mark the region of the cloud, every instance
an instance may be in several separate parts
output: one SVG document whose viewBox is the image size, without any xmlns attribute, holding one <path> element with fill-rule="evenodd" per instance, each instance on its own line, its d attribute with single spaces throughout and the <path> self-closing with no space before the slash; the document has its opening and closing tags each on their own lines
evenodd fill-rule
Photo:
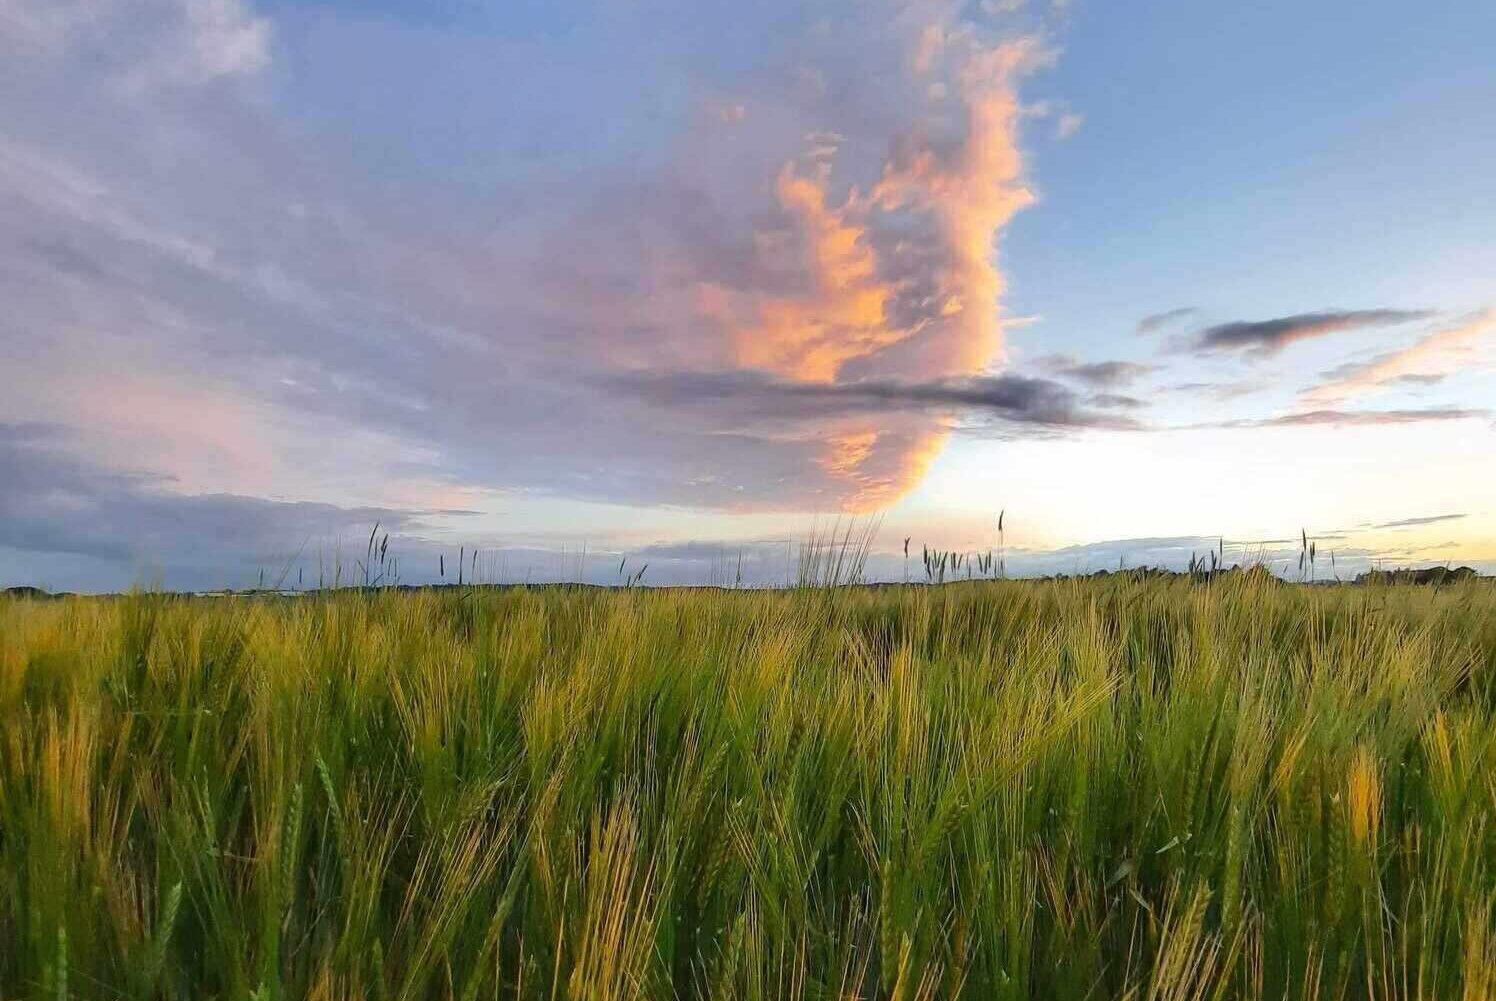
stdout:
<svg viewBox="0 0 1496 1001">
<path fill-rule="evenodd" d="M 1181 320 L 1188 318 L 1196 314 L 1198 310 L 1193 307 L 1182 307 L 1146 316 L 1139 321 L 1136 329 L 1139 334 L 1150 334 Z"/>
<path fill-rule="evenodd" d="M 724 94 L 732 129 L 696 102 L 672 112 L 682 61 L 708 49 L 697 25 L 637 46 L 598 44 L 599 62 L 580 71 L 541 40 L 482 35 L 481 27 L 326 14 L 326 31 L 291 16 L 273 25 L 242 0 L 113 0 L 59 5 L 10 3 L 0 53 L 17 82 L 0 145 L 0 420 L 49 419 L 69 426 L 76 456 L 114 468 L 147 467 L 193 492 L 287 496 L 336 505 L 388 507 L 416 481 L 462 482 L 476 488 L 741 510 L 860 507 L 891 502 L 917 482 L 951 430 L 939 407 L 839 408 L 825 419 L 749 426 L 679 414 L 597 388 L 616 372 L 765 370 L 781 381 L 819 384 L 957 381 L 1002 363 L 1002 275 L 993 250 L 1010 217 L 1031 202 L 1020 145 L 1020 84 L 1049 58 L 1039 44 L 946 19 L 939 45 L 911 72 L 924 24 L 897 4 L 845 19 L 845 32 L 785 31 L 773 12 L 751 13 L 769 40 L 751 72 L 700 66 L 700 91 Z M 456 90 L 486 94 L 498 141 L 472 146 L 474 105 L 426 98 Z M 381 100 L 394 57 L 419 68 L 406 101 Z M 281 45 L 295 54 L 265 88 L 255 86 Z M 536 67 L 523 89 L 503 75 L 519 57 Z M 621 123 L 603 136 L 557 124 L 583 120 Z M 618 25 L 601 17 L 585 41 L 603 43 Z M 627 125 L 643 103 L 665 117 Z"/>
<path fill-rule="evenodd" d="M 1298 579 L 1299 536 L 1283 539 L 1247 540 L 1206 536 L 1153 537 L 1105 540 L 1040 551 L 1009 551 L 1007 563 L 1010 574 L 1021 576 L 1085 573 L 1122 568 L 1156 567 L 1183 572 L 1192 557 L 1205 557 L 1223 547 L 1225 567 L 1264 565 L 1272 572 L 1288 579 Z M 1343 545 L 1344 534 L 1309 531 L 1309 537 L 1320 542 L 1315 578 L 1321 580 L 1334 579 L 1351 580 L 1358 574 L 1391 560 L 1399 564 L 1427 562 L 1430 552 L 1444 547 L 1438 546 L 1403 549 Z M 1496 567 L 1491 561 L 1473 561 L 1482 573 L 1491 573 Z M 1324 543 L 1337 542 L 1333 549 Z"/>
<path fill-rule="evenodd" d="M 1237 351 L 1262 356 L 1274 354 L 1293 343 L 1334 333 L 1371 326 L 1394 325 L 1427 318 L 1434 314 L 1425 310 L 1371 309 L 1346 311 L 1328 311 L 1298 314 L 1259 321 L 1237 321 L 1211 326 L 1199 332 L 1192 342 L 1195 350 L 1206 353 Z"/>
<path fill-rule="evenodd" d="M 1367 361 L 1344 364 L 1326 373 L 1325 380 L 1302 394 L 1302 402 L 1311 406 L 1331 405 L 1377 388 L 1399 383 L 1426 385 L 1436 383 L 1456 372 L 1482 364 L 1481 349 L 1490 347 L 1496 339 L 1496 310 L 1488 309 L 1461 319 L 1448 326 L 1424 335 L 1408 347 L 1382 353 Z"/>
<path fill-rule="evenodd" d="M 671 408 L 727 404 L 734 426 L 746 420 L 776 423 L 811 421 L 868 413 L 929 412 L 952 415 L 963 413 L 1014 424 L 1056 429 L 1133 427 L 1131 422 L 1086 409 L 1075 392 L 1055 381 L 1013 374 L 944 378 L 918 382 L 876 378 L 836 384 L 782 380 L 766 373 L 739 371 L 719 373 L 642 373 L 612 379 L 614 388 Z"/>
<path fill-rule="evenodd" d="M 1110 393 L 1096 393 L 1088 397 L 1088 402 L 1093 406 L 1108 409 L 1140 409 L 1149 406 L 1146 400 L 1124 394 Z"/>
<path fill-rule="evenodd" d="M 1040 366 L 1048 373 L 1097 388 L 1127 386 L 1156 370 L 1156 366 L 1143 363 L 1115 360 L 1092 362 L 1083 362 L 1067 355 L 1053 355 L 1039 359 Z"/>
<path fill-rule="evenodd" d="M 1300 541 L 1296 530 L 1291 539 L 1246 540 L 1210 535 L 1116 538 L 1050 548 L 1030 548 L 1008 545 L 1005 564 L 1009 577 L 1031 577 L 1153 567 L 1186 571 L 1192 557 L 1205 557 L 1223 547 L 1225 567 L 1263 564 L 1277 574 L 1296 580 Z M 647 578 L 657 583 L 732 584 L 736 578 L 741 553 L 742 581 L 749 585 L 775 585 L 794 579 L 795 561 L 801 536 L 786 539 L 710 540 L 658 544 L 629 551 L 627 557 L 630 570 L 648 563 Z M 1415 561 L 1441 546 L 1401 550 L 1344 545 L 1344 534 L 1310 533 L 1321 544 L 1317 577 L 1331 576 L 1328 542 L 1336 541 L 1334 571 L 1345 581 L 1383 560 Z M 906 567 L 899 538 L 877 538 L 868 557 L 864 579 L 875 581 L 902 581 L 907 571 L 911 580 L 924 580 L 918 556 L 921 539 L 916 530 L 912 542 L 914 556 Z M 609 565 L 598 559 L 588 579 L 603 583 L 617 578 L 618 556 Z M 1477 565 L 1489 573 L 1496 565 L 1486 561 Z"/>
<path fill-rule="evenodd" d="M 782 558 L 787 543 L 787 539 L 761 540 L 690 540 L 658 542 L 631 549 L 627 555 L 634 560 L 714 561 L 742 552 L 762 556 L 766 551 Z"/>
<path fill-rule="evenodd" d="M 8 41 L 21 58 L 86 59 L 121 96 L 136 96 L 165 87 L 200 86 L 223 78 L 252 76 L 270 64 L 271 22 L 254 14 L 250 5 L 240 0 L 8 0 L 0 12 L 0 43 Z"/>
<path fill-rule="evenodd" d="M 1489 410 L 1452 407 L 1432 407 L 1434 408 L 1350 411 L 1331 409 L 1320 409 L 1257 419 L 1238 420 L 1204 425 L 1194 427 L 1243 428 L 1329 426 L 1363 426 L 1400 425 L 1488 418 Z"/>
<path fill-rule="evenodd" d="M 799 540 L 787 537 L 774 539 L 735 539 L 658 542 L 630 549 L 612 564 L 615 570 L 622 560 L 625 573 L 645 568 L 645 579 L 660 584 L 673 584 L 730 586 L 739 583 L 751 586 L 778 586 L 795 579 Z"/>
<path fill-rule="evenodd" d="M 238 0 L 183 0 L 182 4 L 186 17 L 185 47 L 191 52 L 191 82 L 198 82 L 225 76 L 256 73 L 269 63 L 270 26 L 267 20 L 252 15 L 248 6 Z"/>
<path fill-rule="evenodd" d="M 458 544 L 439 542 L 432 525 L 449 511 L 279 501 L 243 495 L 183 493 L 172 480 L 150 472 L 122 472 L 78 459 L 70 447 L 72 433 L 50 424 L 0 424 L 0 478 L 8 488 L 0 494 L 0 584 L 42 582 L 54 588 L 121 589 L 142 582 L 189 590 L 255 586 L 263 568 L 266 582 L 317 583 L 319 561 L 330 584 L 340 563 L 343 583 L 357 580 L 368 534 L 376 520 L 391 535 L 389 551 L 399 559 L 401 580 L 418 584 L 438 581 L 439 556 L 444 559 L 448 582 L 455 580 Z M 477 560 L 478 579 L 490 582 L 586 581 L 601 584 L 619 583 L 620 560 L 630 574 L 644 568 L 646 584 L 778 585 L 794 579 L 799 546 L 812 528 L 786 538 L 690 539 L 624 545 L 604 537 L 585 549 L 577 544 L 544 546 L 482 543 Z M 1186 567 L 1190 556 L 1216 549 L 1215 535 L 1113 539 L 1050 549 L 1008 548 L 1008 573 L 1027 576 L 1144 566 Z M 1279 572 L 1291 572 L 1299 543 L 1297 537 L 1253 542 L 1225 539 L 1227 563 L 1269 561 Z M 883 539 L 869 557 L 868 579 L 902 580 L 904 565 L 897 540 Z M 1352 575 L 1374 558 L 1414 559 L 1421 550 L 1397 552 L 1341 548 L 1337 552 L 1340 572 Z M 1367 530 L 1392 529 L 1453 521 L 1466 515 L 1442 514 L 1379 523 Z M 474 538 L 468 536 L 464 569 L 472 578 Z M 1312 532 L 1321 544 L 1344 533 Z M 830 388 L 791 384 L 797 393 Z"/>
<path fill-rule="evenodd" d="M 1407 518 L 1370 525 L 1369 528 L 1374 530 L 1413 527 L 1462 519 L 1469 516 L 1463 512 L 1437 515 Z"/>
<path fill-rule="evenodd" d="M 139 576 L 147 571 L 162 572 L 171 587 L 200 588 L 252 583 L 260 566 L 283 563 L 305 543 L 314 555 L 319 547 L 335 547 L 367 535 L 377 520 L 389 532 L 416 532 L 434 512 L 282 501 L 221 493 L 191 494 L 176 492 L 174 482 L 153 472 L 120 472 L 78 459 L 68 447 L 69 433 L 52 425 L 36 424 L 0 424 L 0 478 L 7 486 L 0 494 L 0 546 L 20 553 L 73 555 L 118 565 L 123 574 Z"/>
<path fill-rule="evenodd" d="M 1079 131 L 1084 121 L 1083 115 L 1072 112 L 1064 112 L 1056 119 L 1055 136 L 1061 140 L 1069 138 Z"/>
<path fill-rule="evenodd" d="M 738 446 L 743 439 L 774 443 L 775 450 L 801 450 L 812 467 L 781 483 L 783 489 L 812 490 L 808 497 L 837 497 L 839 509 L 862 512 L 879 509 L 924 471 L 945 433 L 956 430 L 996 437 L 1044 437 L 1080 430 L 1136 430 L 1141 424 L 1101 405 L 1090 405 L 1063 383 L 1013 374 L 941 377 L 925 380 L 870 378 L 832 383 L 789 380 L 769 373 L 739 370 L 714 372 L 642 372 L 608 376 L 598 384 L 613 397 L 643 404 L 672 422 L 686 422 L 712 435 L 717 448 Z"/>
<path fill-rule="evenodd" d="M 1097 556 L 1108 558 L 1131 555 L 1130 566 L 1144 565 L 1139 558 L 1151 558 L 1146 565 L 1166 565 L 1162 561 L 1179 554 L 1212 550 L 1222 541 L 1218 536 L 1176 536 L 1172 537 L 1143 537 L 1116 539 L 1072 545 L 1044 551 L 1044 555 L 1058 561 L 1080 559 L 1087 565 L 1093 565 Z M 1114 568 L 1116 563 L 1108 559 Z"/>
<path fill-rule="evenodd" d="M 1201 394 L 1219 402 L 1226 402 L 1258 393 L 1270 388 L 1270 383 L 1255 378 L 1222 383 L 1199 381 L 1190 381 L 1163 386 L 1163 392 Z"/>
<path fill-rule="evenodd" d="M 996 305 L 1003 286 L 991 250 L 998 230 L 1033 197 L 1022 182 L 1022 161 L 1015 141 L 1021 112 L 1012 83 L 1041 57 L 1032 44 L 1012 41 L 989 49 L 941 35 L 941 45 L 932 46 L 925 32 L 915 61 L 920 77 L 935 77 L 937 57 L 951 61 L 945 74 L 960 99 L 956 116 L 933 115 L 894 137 L 876 179 L 865 193 L 854 186 L 842 197 L 834 197 L 832 165 L 819 158 L 809 166 L 786 162 L 774 180 L 775 212 L 770 223 L 756 228 L 753 238 L 757 266 L 747 275 L 703 276 L 696 289 L 701 318 L 726 333 L 735 363 L 802 381 L 830 382 L 848 373 L 901 370 L 918 376 L 976 371 L 999 355 L 1001 340 Z M 775 275 L 782 289 L 766 288 L 762 275 Z"/>
<path fill-rule="evenodd" d="M 1071 137 L 1079 131 L 1084 122 L 1084 116 L 1070 109 L 1064 101 L 1052 99 L 1035 101 L 1025 107 L 1025 114 L 1038 119 L 1053 119 L 1053 135 L 1056 140 L 1062 141 Z"/>
<path fill-rule="evenodd" d="M 720 207 L 709 180 L 662 205 L 655 259 L 641 261 L 652 294 L 645 298 L 629 294 L 595 314 L 610 367 L 704 372 L 708 378 L 734 370 L 767 373 L 786 382 L 833 385 L 881 380 L 921 381 L 974 375 L 1002 359 L 1002 325 L 997 303 L 1004 283 L 993 257 L 995 239 L 1010 217 L 1033 199 L 1024 181 L 1016 131 L 1023 115 L 1014 84 L 1047 57 L 1029 40 L 980 43 L 970 31 L 918 31 L 907 41 L 905 63 L 914 67 L 907 94 L 880 101 L 876 118 L 909 101 L 915 110 L 888 135 L 877 137 L 843 128 L 806 130 L 800 155 L 781 162 L 773 171 L 770 203 L 749 216 L 747 232 L 736 232 L 732 210 Z M 945 423 L 909 412 L 894 426 L 873 410 L 854 416 L 844 409 L 833 426 L 759 441 L 786 451 L 809 452 L 802 482 L 833 478 L 811 488 L 822 506 L 842 482 L 843 502 L 859 508 L 891 502 L 912 486 L 945 441 Z M 632 191 L 589 229 L 597 247 L 618 227 L 635 243 L 641 199 Z M 596 290 L 595 265 L 586 260 L 568 284 Z M 776 484 L 771 495 L 782 503 L 796 494 Z M 620 255 L 608 254 L 603 269 L 614 273 Z M 724 452 L 723 467 L 743 468 L 740 460 Z M 718 439 L 719 450 L 742 438 Z M 939 97 L 925 85 L 942 83 Z"/>
<path fill-rule="evenodd" d="M 717 121 L 725 125 L 736 125 L 742 123 L 747 116 L 747 108 L 742 102 L 736 101 L 709 100 L 706 104 L 706 112 Z"/>
</svg>

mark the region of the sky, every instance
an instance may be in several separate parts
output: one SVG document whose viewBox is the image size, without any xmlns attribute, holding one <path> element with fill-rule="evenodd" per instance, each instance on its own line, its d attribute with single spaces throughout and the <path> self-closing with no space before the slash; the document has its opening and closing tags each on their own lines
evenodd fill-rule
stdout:
<svg viewBox="0 0 1496 1001">
<path fill-rule="evenodd" d="M 1295 574 L 1302 538 L 1317 542 L 1316 575 L 1348 576 L 1374 566 L 1465 564 L 1496 573 L 1496 6 L 1479 3 L 1104 3 L 1099 0 L 875 0 L 740 4 L 422 0 L 0 0 L 0 583 L 97 592 L 143 586 L 194 589 L 359 580 L 375 523 L 407 584 L 476 573 L 485 581 L 619 580 L 644 568 L 645 583 L 784 582 L 804 539 L 848 524 L 877 525 L 870 576 L 920 578 L 919 547 L 1002 553 L 1013 575 L 1187 563 L 1206 552 Z"/>
</svg>

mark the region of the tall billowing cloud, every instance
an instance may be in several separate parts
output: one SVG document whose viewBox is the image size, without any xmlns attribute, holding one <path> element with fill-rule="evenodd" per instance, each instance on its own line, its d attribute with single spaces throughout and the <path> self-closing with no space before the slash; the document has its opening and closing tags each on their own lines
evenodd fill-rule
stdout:
<svg viewBox="0 0 1496 1001">
<path fill-rule="evenodd" d="M 1022 114 L 1014 83 L 1043 56 L 1031 41 L 980 45 L 970 33 L 928 29 L 919 35 L 910 84 L 917 95 L 911 117 L 894 135 L 873 140 L 887 146 L 878 173 L 867 188 L 845 180 L 838 168 L 838 146 L 847 136 L 813 133 L 805 155 L 785 163 L 774 178 L 771 221 L 753 230 L 750 268 L 704 277 L 694 285 L 695 319 L 726 340 L 730 365 L 796 382 L 847 385 L 881 377 L 923 380 L 976 375 L 1001 358 L 1000 297 L 1004 283 L 994 258 L 996 237 L 1013 214 L 1033 200 L 1023 181 L 1017 130 Z M 815 463 L 830 476 L 843 505 L 855 509 L 882 507 L 912 485 L 939 448 L 946 420 L 938 416 L 913 419 L 890 413 L 807 424 L 794 432 L 824 441 Z"/>
</svg>

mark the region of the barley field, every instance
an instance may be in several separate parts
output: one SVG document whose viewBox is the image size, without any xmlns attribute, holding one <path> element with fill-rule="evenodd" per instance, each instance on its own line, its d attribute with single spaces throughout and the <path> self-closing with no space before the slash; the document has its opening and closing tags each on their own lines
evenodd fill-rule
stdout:
<svg viewBox="0 0 1496 1001">
<path fill-rule="evenodd" d="M 1496 998 L 1496 588 L 1478 580 L 1447 587 L 1308 587 L 1234 573 L 1203 581 L 1130 579 L 736 591 L 510 587 L 199 598 L 160 595 L 0 601 L 0 998 L 324 999 L 1318 999 Z"/>
</svg>

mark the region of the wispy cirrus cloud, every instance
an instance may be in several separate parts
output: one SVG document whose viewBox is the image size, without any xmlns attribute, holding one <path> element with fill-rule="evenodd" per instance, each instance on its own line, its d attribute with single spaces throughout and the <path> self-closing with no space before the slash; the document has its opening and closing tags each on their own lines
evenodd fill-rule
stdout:
<svg viewBox="0 0 1496 1001">
<path fill-rule="evenodd" d="M 1107 409 L 1143 409 L 1150 405 L 1147 401 L 1137 397 L 1118 393 L 1093 393 L 1086 399 L 1091 406 Z"/>
<path fill-rule="evenodd" d="M 1429 310 L 1378 309 L 1338 310 L 1305 313 L 1254 321 L 1236 321 L 1213 325 L 1198 332 L 1190 342 L 1191 349 L 1201 353 L 1238 352 L 1259 357 L 1275 354 L 1291 344 L 1340 332 L 1368 327 L 1395 325 L 1428 318 L 1434 314 Z"/>
<path fill-rule="evenodd" d="M 1406 518 L 1369 525 L 1368 528 L 1374 530 L 1391 529 L 1415 527 L 1458 520 L 1468 517 L 1467 513 L 1450 513 L 1444 514 Z"/>
<path fill-rule="evenodd" d="M 1161 388 L 1166 392 L 1194 394 L 1207 397 L 1218 402 L 1227 402 L 1262 392 L 1269 388 L 1271 384 L 1263 380 L 1252 379 L 1224 382 L 1213 382 L 1196 380 L 1167 385 Z"/>
<path fill-rule="evenodd" d="M 1331 405 L 1363 393 L 1400 382 L 1425 385 L 1437 383 L 1457 371 L 1482 364 L 1482 350 L 1496 345 L 1496 310 L 1488 309 L 1465 317 L 1447 326 L 1424 335 L 1408 347 L 1385 352 L 1365 361 L 1344 364 L 1326 373 L 1323 381 L 1302 393 L 1302 402 L 1309 406 Z"/>
<path fill-rule="evenodd" d="M 256 14 L 245 0 L 8 0 L 0 11 L 0 39 L 12 43 L 15 59 L 50 60 L 80 56 L 92 62 L 92 70 L 122 95 L 137 97 L 162 87 L 194 87 L 223 78 L 252 76 L 270 64 L 271 21 Z"/>
<path fill-rule="evenodd" d="M 1246 419 L 1191 426 L 1196 427 L 1233 428 L 1314 427 L 1319 426 L 1362 427 L 1386 425 L 1404 425 L 1489 418 L 1490 410 L 1450 406 L 1412 409 L 1360 410 L 1319 409 L 1260 418 Z"/>
</svg>

